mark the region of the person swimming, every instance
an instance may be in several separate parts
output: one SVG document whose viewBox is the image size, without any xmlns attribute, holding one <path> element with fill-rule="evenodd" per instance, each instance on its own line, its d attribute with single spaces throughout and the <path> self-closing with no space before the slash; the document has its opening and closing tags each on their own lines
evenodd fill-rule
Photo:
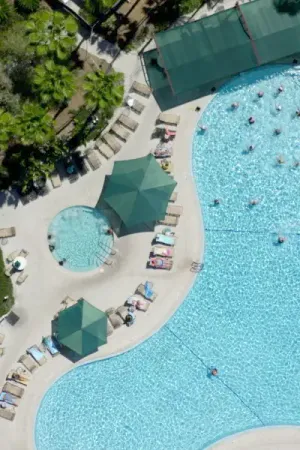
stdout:
<svg viewBox="0 0 300 450">
<path fill-rule="evenodd" d="M 257 199 L 253 199 L 249 201 L 249 206 L 254 206 L 259 204 L 259 200 Z"/>
<path fill-rule="evenodd" d="M 217 368 L 212 368 L 210 371 L 211 376 L 217 376 L 218 374 L 218 372 Z"/>
<path fill-rule="evenodd" d="M 282 93 L 284 91 L 284 87 L 281 85 L 280 85 L 277 91 L 279 92 L 277 93 Z"/>
<path fill-rule="evenodd" d="M 285 161 L 282 155 L 279 155 L 277 158 L 277 162 L 280 166 L 281 165 L 285 163 Z"/>
<path fill-rule="evenodd" d="M 277 111 L 281 111 L 282 110 L 282 106 L 280 105 L 276 105 L 276 109 Z"/>
<path fill-rule="evenodd" d="M 205 125 L 199 125 L 200 130 L 202 131 L 206 131 L 207 130 L 207 126 Z"/>
<path fill-rule="evenodd" d="M 257 95 L 258 95 L 259 98 L 262 98 L 264 96 L 264 92 L 263 91 L 259 91 Z"/>
<path fill-rule="evenodd" d="M 220 199 L 214 199 L 213 203 L 214 203 L 215 206 L 220 205 Z"/>
<path fill-rule="evenodd" d="M 297 109 L 296 114 L 297 117 L 300 117 L 300 109 Z"/>
<path fill-rule="evenodd" d="M 254 124 L 255 122 L 255 120 L 253 116 L 251 116 L 251 118 L 250 116 L 248 120 L 249 124 Z"/>
<path fill-rule="evenodd" d="M 274 131 L 274 134 L 277 135 L 281 134 L 282 130 L 280 128 L 276 128 Z"/>
<path fill-rule="evenodd" d="M 238 102 L 234 102 L 231 104 L 231 108 L 233 109 L 237 109 L 239 107 L 239 103 Z"/>
<path fill-rule="evenodd" d="M 286 240 L 286 238 L 282 236 L 278 236 L 278 240 L 276 241 L 280 244 L 283 244 Z"/>
<path fill-rule="evenodd" d="M 248 148 L 249 151 L 254 151 L 255 147 L 255 146 L 251 144 Z"/>
</svg>

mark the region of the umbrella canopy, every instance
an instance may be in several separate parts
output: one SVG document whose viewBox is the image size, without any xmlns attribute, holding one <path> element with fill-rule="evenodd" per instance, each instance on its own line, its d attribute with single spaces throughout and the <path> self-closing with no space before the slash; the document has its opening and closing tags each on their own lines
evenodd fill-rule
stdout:
<svg viewBox="0 0 300 450">
<path fill-rule="evenodd" d="M 60 344 L 66 347 L 81 356 L 85 356 L 96 351 L 98 347 L 106 343 L 107 341 L 107 317 L 104 312 L 96 308 L 82 298 L 76 304 L 60 312 L 57 321 L 57 330 L 56 337 Z"/>
<path fill-rule="evenodd" d="M 103 191 L 98 202 L 97 207 L 103 208 L 104 204 L 110 208 L 119 218 L 126 228 L 133 228 L 143 224 L 149 223 L 154 224 L 157 220 L 164 219 L 169 199 L 177 183 L 168 175 L 164 171 L 157 162 L 153 155 L 150 154 L 144 157 L 131 160 L 115 162 L 112 174 L 107 181 Z"/>
</svg>

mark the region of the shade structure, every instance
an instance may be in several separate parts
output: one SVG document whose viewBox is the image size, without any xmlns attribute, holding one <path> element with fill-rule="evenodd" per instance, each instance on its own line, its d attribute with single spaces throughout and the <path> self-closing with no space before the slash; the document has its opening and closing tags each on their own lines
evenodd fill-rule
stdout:
<svg viewBox="0 0 300 450">
<path fill-rule="evenodd" d="M 165 173 L 152 154 L 150 154 L 144 157 L 130 160 L 116 162 L 111 176 L 106 178 L 105 184 L 96 207 L 102 210 L 110 220 L 115 231 L 119 235 L 140 231 L 144 231 L 153 229 L 157 220 L 164 219 L 169 199 L 177 183 L 169 175 Z"/>
<path fill-rule="evenodd" d="M 56 338 L 60 344 L 68 348 L 80 356 L 85 356 L 96 351 L 98 347 L 106 343 L 107 341 L 107 318 L 106 314 L 83 299 L 80 299 L 76 304 L 60 312 L 58 316 Z"/>
</svg>

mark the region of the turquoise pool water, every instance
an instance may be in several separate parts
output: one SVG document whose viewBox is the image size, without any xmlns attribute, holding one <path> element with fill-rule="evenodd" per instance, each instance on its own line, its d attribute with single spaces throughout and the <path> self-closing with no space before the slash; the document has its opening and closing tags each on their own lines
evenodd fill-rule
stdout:
<svg viewBox="0 0 300 450">
<path fill-rule="evenodd" d="M 52 253 L 57 261 L 65 260 L 63 266 L 68 269 L 74 271 L 87 271 L 95 269 L 102 265 L 109 255 L 113 245 L 113 237 L 105 233 L 109 227 L 109 223 L 103 214 L 96 209 L 85 206 L 74 206 L 65 209 L 59 212 L 52 221 L 48 230 L 48 243 L 54 247 Z"/>
<path fill-rule="evenodd" d="M 265 425 L 300 424 L 300 262 L 300 169 L 293 166 L 300 156 L 300 119 L 294 117 L 300 102 L 298 68 L 272 67 L 254 71 L 235 79 L 220 91 L 204 112 L 201 122 L 209 127 L 206 133 L 195 133 L 193 151 L 193 168 L 203 212 L 206 231 L 205 266 L 183 304 L 167 324 L 154 336 L 133 350 L 121 356 L 79 367 L 59 379 L 45 395 L 37 415 L 35 433 L 37 450 L 201 450 L 224 436 L 250 428 Z M 219 378 L 208 378 L 208 367 L 218 367 Z M 278 168 L 275 159 L 281 153 L 287 162 Z M 249 209 L 248 202 L 255 197 L 261 201 L 257 206 Z M 284 244 L 277 245 L 278 232 L 288 238 Z M 251 114 L 256 118 L 255 125 L 249 126 L 247 120 Z M 235 112 L 229 108 L 235 100 L 241 105 Z M 221 203 L 218 207 L 211 206 L 214 198 L 220 198 Z M 266 94 L 259 100 L 255 94 L 262 89 Z M 281 136 L 274 136 L 273 130 L 282 127 Z M 276 90 L 282 84 L 285 90 L 277 97 Z M 256 147 L 252 153 L 245 152 L 250 144 Z M 275 104 L 282 106 L 282 111 L 276 112 Z"/>
</svg>

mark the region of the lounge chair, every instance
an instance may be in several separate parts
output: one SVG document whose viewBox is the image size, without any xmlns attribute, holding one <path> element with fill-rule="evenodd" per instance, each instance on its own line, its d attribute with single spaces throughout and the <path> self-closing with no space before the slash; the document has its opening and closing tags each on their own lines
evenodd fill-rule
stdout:
<svg viewBox="0 0 300 450">
<path fill-rule="evenodd" d="M 16 284 L 20 285 L 28 278 L 28 274 L 24 272 L 22 272 L 18 277 L 16 281 Z"/>
<path fill-rule="evenodd" d="M 126 114 L 121 114 L 117 120 L 120 123 L 125 127 L 134 132 L 137 128 L 139 124 L 139 123 L 130 117 L 125 115 Z"/>
<path fill-rule="evenodd" d="M 171 202 L 175 202 L 177 199 L 178 194 L 177 192 L 173 192 L 171 195 L 170 199 L 168 200 Z"/>
<path fill-rule="evenodd" d="M 173 266 L 173 263 L 172 259 L 168 258 L 164 258 L 154 257 L 155 258 L 150 258 L 148 262 L 148 266 L 152 268 L 166 270 L 171 270 Z"/>
<path fill-rule="evenodd" d="M 92 169 L 95 170 L 101 167 L 101 163 L 96 152 L 94 150 L 91 150 L 87 151 L 85 156 L 89 163 Z"/>
<path fill-rule="evenodd" d="M 19 406 L 19 400 L 18 398 L 14 396 L 9 393 L 2 391 L 0 394 L 0 404 L 4 402 L 5 403 L 14 406 Z"/>
<path fill-rule="evenodd" d="M 176 237 L 174 236 L 168 236 L 161 233 L 158 233 L 155 238 L 155 241 L 156 243 L 170 246 L 174 246 L 176 242 Z"/>
<path fill-rule="evenodd" d="M 42 338 L 42 342 L 52 357 L 56 356 L 60 353 L 55 344 L 55 343 L 50 335 L 46 337 L 44 337 Z"/>
<path fill-rule="evenodd" d="M 19 252 L 18 256 L 25 258 L 29 255 L 29 252 L 27 250 L 23 249 Z"/>
<path fill-rule="evenodd" d="M 47 359 L 44 353 L 40 351 L 36 344 L 27 349 L 27 353 L 31 355 L 34 359 L 40 366 L 44 365 L 47 361 Z"/>
<path fill-rule="evenodd" d="M 116 154 L 121 150 L 122 146 L 112 134 L 108 133 L 107 133 L 102 136 L 103 141 L 113 150 L 114 154 Z"/>
<path fill-rule="evenodd" d="M 51 175 L 50 177 L 53 188 L 57 188 L 61 186 L 62 184 L 61 179 L 59 173 L 55 170 L 54 170 Z"/>
<path fill-rule="evenodd" d="M 116 329 L 120 327 L 124 324 L 124 322 L 120 315 L 116 313 L 114 308 L 110 308 L 105 312 L 108 317 L 108 319 L 114 329 Z"/>
<path fill-rule="evenodd" d="M 126 142 L 130 136 L 129 130 L 128 132 L 126 129 L 121 126 L 117 124 L 115 124 L 111 127 L 110 131 L 115 134 L 115 135 L 121 139 Z"/>
<path fill-rule="evenodd" d="M 0 238 L 4 238 L 13 237 L 16 235 L 16 231 L 15 227 L 10 227 L 8 228 L 4 228 L 0 229 Z"/>
<path fill-rule="evenodd" d="M 18 256 L 19 256 L 19 250 L 17 250 L 13 252 L 8 255 L 6 259 L 7 263 L 12 263 L 14 259 Z"/>
<path fill-rule="evenodd" d="M 155 246 L 153 247 L 152 248 L 152 253 L 154 256 L 167 257 L 173 257 L 174 255 L 174 248 L 162 246 Z"/>
<path fill-rule="evenodd" d="M 24 386 L 27 386 L 29 381 L 29 379 L 20 373 L 16 372 L 18 371 L 11 370 L 8 374 L 6 378 L 6 379 L 10 381 L 10 380 L 20 384 Z"/>
<path fill-rule="evenodd" d="M 164 219 L 157 222 L 162 225 L 173 226 L 177 226 L 178 224 L 178 217 L 174 216 L 166 215 Z"/>
<path fill-rule="evenodd" d="M 6 382 L 2 389 L 2 390 L 15 396 L 15 397 L 22 398 L 24 394 L 25 391 L 24 388 L 22 388 L 13 384 L 10 382 Z"/>
<path fill-rule="evenodd" d="M 180 121 L 180 116 L 174 114 L 166 113 L 160 113 L 158 117 L 157 121 L 161 123 L 164 123 L 172 125 L 178 125 Z"/>
<path fill-rule="evenodd" d="M 131 88 L 131 91 L 133 91 L 145 97 L 150 97 L 151 93 L 152 92 L 150 87 L 146 85 L 136 81 L 135 80 Z"/>
<path fill-rule="evenodd" d="M 102 155 L 108 160 L 115 155 L 112 149 L 106 144 L 100 141 L 99 143 L 99 141 L 95 143 L 95 145 L 101 155 Z"/>
<path fill-rule="evenodd" d="M 140 114 L 142 113 L 145 107 L 145 105 L 137 100 L 135 99 L 134 98 L 134 102 L 131 108 L 135 113 Z"/>
<path fill-rule="evenodd" d="M 152 289 L 153 285 L 154 284 L 147 281 L 145 284 L 142 284 L 142 283 L 137 287 L 136 292 L 137 293 L 141 295 L 148 300 L 152 301 L 152 302 L 156 300 L 157 295 Z"/>
<path fill-rule="evenodd" d="M 8 264 L 10 265 L 5 266 L 5 268 L 4 272 L 7 277 L 9 277 L 15 272 L 15 268 L 14 270 L 12 263 Z"/>
<path fill-rule="evenodd" d="M 5 334 L 1 333 L 0 334 L 0 346 L 2 344 L 5 338 Z"/>
<path fill-rule="evenodd" d="M 0 417 L 6 419 L 10 421 L 13 421 L 15 417 L 15 410 L 11 408 L 5 407 L 1 406 L 3 407 L 0 407 Z"/>
<path fill-rule="evenodd" d="M 168 215 L 173 216 L 179 217 L 181 216 L 183 211 L 183 207 L 179 205 L 168 205 L 166 212 Z"/>
</svg>

